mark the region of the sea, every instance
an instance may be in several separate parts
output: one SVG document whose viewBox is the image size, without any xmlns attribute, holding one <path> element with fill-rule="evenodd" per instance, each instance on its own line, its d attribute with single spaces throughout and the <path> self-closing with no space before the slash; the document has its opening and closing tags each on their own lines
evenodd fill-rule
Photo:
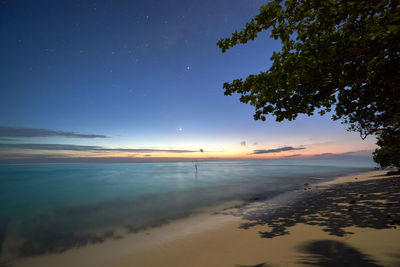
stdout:
<svg viewBox="0 0 400 267">
<path fill-rule="evenodd" d="M 177 219 L 192 215 L 202 209 L 233 201 L 242 201 L 246 202 L 271 198 L 279 194 L 300 189 L 307 183 L 325 181 L 339 176 L 359 173 L 371 170 L 376 166 L 370 158 L 336 160 L 329 159 L 313 160 L 265 160 L 194 162 L 124 163 L 41 164 L 0 164 L 0 267 L 14 258 L 40 255 L 47 253 L 59 253 L 69 249 L 103 242 L 109 239 L 124 238 L 124 234 L 134 233 L 165 224 Z"/>
</svg>

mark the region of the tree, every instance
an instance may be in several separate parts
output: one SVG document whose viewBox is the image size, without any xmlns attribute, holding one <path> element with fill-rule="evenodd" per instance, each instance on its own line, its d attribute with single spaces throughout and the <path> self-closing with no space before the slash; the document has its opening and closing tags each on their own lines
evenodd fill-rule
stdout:
<svg viewBox="0 0 400 267">
<path fill-rule="evenodd" d="M 395 133 L 388 130 L 381 133 L 378 137 L 377 145 L 381 148 L 376 150 L 373 154 L 373 159 L 377 162 L 383 167 L 400 166 L 400 132 Z"/>
<path fill-rule="evenodd" d="M 389 146 L 393 148 L 386 135 L 395 134 L 398 141 L 400 130 L 400 13 L 398 0 L 371 0 L 359 1 L 337 0 L 274 0 L 260 8 L 260 13 L 247 23 L 242 30 L 233 32 L 230 38 L 220 39 L 217 44 L 223 52 L 240 43 L 244 44 L 256 38 L 259 34 L 264 33 L 275 39 L 280 39 L 283 48 L 278 52 L 273 52 L 271 59 L 272 65 L 267 71 L 248 76 L 245 80 L 237 79 L 229 83 L 224 83 L 225 95 L 241 94 L 240 101 L 255 106 L 254 120 L 265 120 L 267 115 L 273 115 L 277 121 L 294 120 L 300 114 L 314 115 L 315 111 L 321 115 L 333 111 L 332 120 L 340 119 L 349 125 L 349 130 L 358 131 L 363 139 L 372 134 L 378 136 L 378 145 L 382 147 Z M 399 146 L 395 146 L 393 151 L 384 153 L 388 156 L 400 153 Z M 374 159 L 380 164 L 380 157 Z M 397 160 L 396 167 L 400 166 Z"/>
</svg>

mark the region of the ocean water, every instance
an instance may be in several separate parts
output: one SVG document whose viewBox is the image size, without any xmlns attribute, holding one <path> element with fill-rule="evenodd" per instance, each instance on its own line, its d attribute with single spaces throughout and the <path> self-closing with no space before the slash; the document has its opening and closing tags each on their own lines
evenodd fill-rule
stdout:
<svg viewBox="0 0 400 267">
<path fill-rule="evenodd" d="M 301 188 L 304 183 L 310 183 L 316 178 L 324 180 L 341 175 L 371 170 L 376 165 L 369 159 L 350 160 L 273 160 L 197 162 L 198 171 L 195 170 L 195 162 L 142 163 L 74 164 L 46 164 L 0 165 L 0 260 L 0 264 L 16 257 L 62 252 L 73 247 L 77 247 L 112 239 L 123 238 L 124 233 L 135 232 L 166 223 L 171 220 L 189 215 L 201 208 L 233 200 L 247 200 L 267 198 L 284 192 Z"/>
</svg>

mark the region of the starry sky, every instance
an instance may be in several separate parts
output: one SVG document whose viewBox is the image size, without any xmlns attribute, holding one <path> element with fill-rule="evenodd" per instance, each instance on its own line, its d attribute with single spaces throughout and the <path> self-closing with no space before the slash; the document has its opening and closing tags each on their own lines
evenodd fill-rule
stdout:
<svg viewBox="0 0 400 267">
<path fill-rule="evenodd" d="M 268 38 L 268 31 L 254 41 L 231 49 L 223 54 L 215 43 L 241 27 L 254 16 L 265 1 L 253 0 L 180 0 L 80 1 L 76 0 L 38 1 L 0 0 L 0 160 L 35 159 L 42 162 L 52 158 L 78 158 L 160 160 L 258 158 L 285 158 L 314 157 L 330 155 L 369 155 L 375 147 L 376 138 L 370 137 L 362 141 L 358 134 L 347 132 L 345 124 L 331 121 L 329 116 L 300 117 L 294 122 L 276 122 L 270 117 L 264 122 L 253 120 L 254 108 L 239 102 L 239 95 L 223 96 L 222 83 L 264 71 L 272 64 L 269 59 L 273 51 L 280 50 L 280 42 Z"/>
</svg>

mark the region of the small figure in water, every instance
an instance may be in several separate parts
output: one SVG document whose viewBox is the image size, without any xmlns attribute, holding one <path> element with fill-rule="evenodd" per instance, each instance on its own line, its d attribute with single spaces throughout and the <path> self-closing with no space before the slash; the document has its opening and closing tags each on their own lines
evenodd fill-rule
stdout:
<svg viewBox="0 0 400 267">
<path fill-rule="evenodd" d="M 195 169 L 196 175 L 198 172 L 198 170 L 197 163 L 195 163 Z"/>
</svg>

